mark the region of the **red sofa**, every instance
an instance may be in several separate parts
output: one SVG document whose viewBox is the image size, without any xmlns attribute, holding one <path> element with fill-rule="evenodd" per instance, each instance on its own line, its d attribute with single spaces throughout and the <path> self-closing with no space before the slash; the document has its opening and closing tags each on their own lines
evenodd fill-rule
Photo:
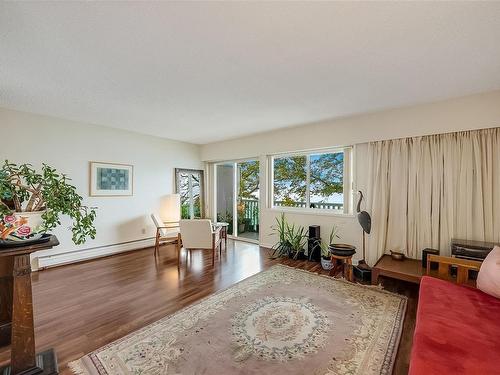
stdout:
<svg viewBox="0 0 500 375">
<path fill-rule="evenodd" d="M 412 350 L 409 375 L 431 375 L 462 374 L 487 375 L 500 374 L 500 300 L 476 289 L 425 276 L 421 281 L 417 317 Z"/>
</svg>

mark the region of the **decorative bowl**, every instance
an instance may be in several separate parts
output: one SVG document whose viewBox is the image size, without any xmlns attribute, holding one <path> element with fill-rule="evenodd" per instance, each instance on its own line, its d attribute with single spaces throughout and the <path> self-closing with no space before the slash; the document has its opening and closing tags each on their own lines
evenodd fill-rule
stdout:
<svg viewBox="0 0 500 375">
<path fill-rule="evenodd" d="M 329 247 L 330 252 L 334 255 L 341 256 L 351 256 L 356 253 L 356 247 L 346 244 L 330 244 Z"/>
<path fill-rule="evenodd" d="M 390 250 L 392 259 L 401 261 L 405 259 L 405 254 L 398 252 L 397 252 Z"/>
</svg>

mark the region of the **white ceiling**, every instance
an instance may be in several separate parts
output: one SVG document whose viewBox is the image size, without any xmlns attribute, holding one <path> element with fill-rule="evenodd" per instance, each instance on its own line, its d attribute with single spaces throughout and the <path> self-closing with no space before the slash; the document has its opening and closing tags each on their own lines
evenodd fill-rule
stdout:
<svg viewBox="0 0 500 375">
<path fill-rule="evenodd" d="M 125 129 L 152 135 L 202 144 L 269 130 L 337 117 L 447 98 L 500 88 L 500 2 L 401 2 L 395 3 L 363 2 L 245 2 L 126 2 L 1 2 L 0 7 L 0 106 Z"/>
</svg>

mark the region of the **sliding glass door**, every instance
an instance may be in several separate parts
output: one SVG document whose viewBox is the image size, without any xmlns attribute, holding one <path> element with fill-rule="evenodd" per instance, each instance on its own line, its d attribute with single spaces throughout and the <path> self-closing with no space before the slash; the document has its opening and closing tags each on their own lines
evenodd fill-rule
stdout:
<svg viewBox="0 0 500 375">
<path fill-rule="evenodd" d="M 259 160 L 251 160 L 242 162 L 236 163 L 237 173 L 237 219 L 238 227 L 237 236 L 257 241 L 259 240 Z"/>
<path fill-rule="evenodd" d="M 238 162 L 227 162 L 216 164 L 216 205 L 217 221 L 223 221 L 229 223 L 228 233 L 238 238 L 254 241 L 259 241 L 259 160 L 246 160 Z"/>
<path fill-rule="evenodd" d="M 231 236 L 234 232 L 234 227 L 233 222 L 234 214 L 235 192 L 234 187 L 235 183 L 234 167 L 234 163 L 216 164 L 216 212 L 217 214 L 216 221 L 221 222 L 226 222 L 229 224 L 227 232 Z"/>
</svg>

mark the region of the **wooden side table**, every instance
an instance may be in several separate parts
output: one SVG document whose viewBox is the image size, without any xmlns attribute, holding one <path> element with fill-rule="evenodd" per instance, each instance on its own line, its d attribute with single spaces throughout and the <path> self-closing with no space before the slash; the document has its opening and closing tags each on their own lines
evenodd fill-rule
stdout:
<svg viewBox="0 0 500 375">
<path fill-rule="evenodd" d="M 58 374 L 56 355 L 52 349 L 36 354 L 35 349 L 35 343 L 31 278 L 30 254 L 37 251 L 49 249 L 59 244 L 57 238 L 52 235 L 48 242 L 20 247 L 0 248 L 0 306 L 0 335 L 0 342 L 4 345 L 11 344 L 11 359 L 10 366 L 0 368 L 0 375 L 33 375 L 37 374 L 50 375 Z"/>
<path fill-rule="evenodd" d="M 221 232 L 220 232 L 222 240 L 223 238 L 225 242 L 225 247 L 227 250 L 227 232 L 229 224 L 230 223 L 222 222 L 218 222 L 214 224 L 217 227 L 221 227 Z"/>
<path fill-rule="evenodd" d="M 441 278 L 453 282 L 457 282 L 456 278 L 450 275 L 444 275 L 438 270 L 423 268 L 421 260 L 406 258 L 403 260 L 395 260 L 389 255 L 385 253 L 377 262 L 372 269 L 372 285 L 377 285 L 379 281 L 380 276 L 391 278 L 417 284 L 420 284 L 421 278 L 425 275 Z M 438 259 L 448 258 L 450 265 L 454 263 L 460 263 L 463 265 L 476 265 L 477 261 L 466 261 L 462 263 L 460 259 L 456 259 L 455 262 L 450 261 L 455 258 L 437 256 Z M 475 281 L 473 280 L 468 280 L 470 286 L 475 286 Z"/>
<path fill-rule="evenodd" d="M 331 254 L 331 260 L 333 264 L 333 268 L 329 271 L 331 276 L 335 276 L 341 271 L 344 278 L 349 281 L 353 282 L 352 259 L 352 255 L 348 256 L 340 256 Z"/>
<path fill-rule="evenodd" d="M 419 284 L 422 276 L 426 274 L 426 269 L 422 267 L 422 264 L 420 260 L 406 258 L 403 260 L 396 260 L 391 257 L 392 256 L 385 253 L 377 262 L 372 269 L 372 285 L 378 284 L 379 276 L 383 276 L 409 282 Z"/>
</svg>

